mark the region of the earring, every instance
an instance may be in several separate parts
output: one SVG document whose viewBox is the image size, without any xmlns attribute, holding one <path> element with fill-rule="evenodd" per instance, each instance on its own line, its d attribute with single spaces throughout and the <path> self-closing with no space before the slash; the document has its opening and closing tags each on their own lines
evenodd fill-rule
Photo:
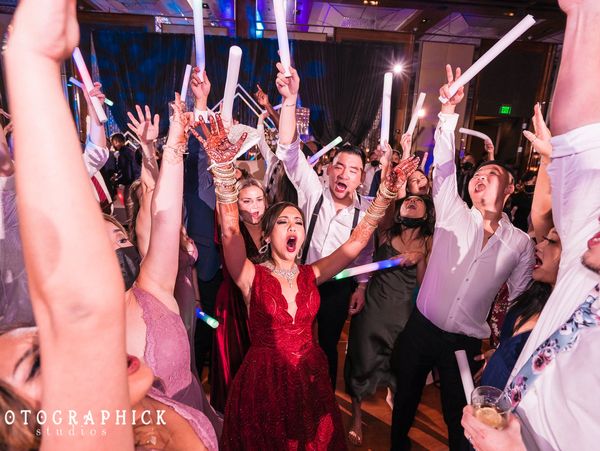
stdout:
<svg viewBox="0 0 600 451">
<path fill-rule="evenodd" d="M 259 254 L 263 254 L 267 253 L 270 245 L 270 242 L 267 242 L 258 250 Z"/>
<path fill-rule="evenodd" d="M 302 258 L 304 249 L 302 248 L 301 248 L 296 258 L 301 260 Z"/>
</svg>

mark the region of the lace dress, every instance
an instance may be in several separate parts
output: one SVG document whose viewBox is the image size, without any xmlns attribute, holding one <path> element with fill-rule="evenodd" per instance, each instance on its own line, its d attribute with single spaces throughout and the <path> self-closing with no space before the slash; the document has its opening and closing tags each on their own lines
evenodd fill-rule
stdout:
<svg viewBox="0 0 600 451">
<path fill-rule="evenodd" d="M 204 444 L 210 450 L 218 449 L 217 435 L 221 430 L 221 420 L 211 408 L 197 380 L 192 374 L 190 367 L 190 348 L 187 334 L 180 316 L 171 311 L 151 294 L 135 286 L 133 292 L 143 312 L 143 320 L 147 328 L 144 361 L 151 369 L 157 379 L 148 393 L 150 397 L 171 407 L 188 421 Z"/>
<path fill-rule="evenodd" d="M 296 297 L 297 311 L 294 320 L 287 311 L 287 302 L 282 293 L 280 282 L 263 266 L 255 264 L 256 272 L 252 288 L 249 314 L 250 348 L 231 386 L 226 407 L 225 420 L 221 445 L 221 450 L 346 450 L 345 438 L 339 410 L 330 383 L 326 357 L 313 336 L 312 328 L 320 302 L 313 269 L 309 266 L 301 266 L 297 280 L 299 290 Z"/>
</svg>

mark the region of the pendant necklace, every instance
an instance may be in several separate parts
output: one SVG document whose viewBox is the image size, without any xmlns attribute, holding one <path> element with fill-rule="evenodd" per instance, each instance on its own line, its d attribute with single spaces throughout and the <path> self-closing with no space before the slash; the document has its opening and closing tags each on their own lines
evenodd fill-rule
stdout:
<svg viewBox="0 0 600 451">
<path fill-rule="evenodd" d="M 278 275 L 286 279 L 290 287 L 293 288 L 293 282 L 299 271 L 298 267 L 295 263 L 292 268 L 288 270 L 284 269 L 276 268 L 272 262 L 266 262 L 265 265 L 273 274 Z"/>
</svg>

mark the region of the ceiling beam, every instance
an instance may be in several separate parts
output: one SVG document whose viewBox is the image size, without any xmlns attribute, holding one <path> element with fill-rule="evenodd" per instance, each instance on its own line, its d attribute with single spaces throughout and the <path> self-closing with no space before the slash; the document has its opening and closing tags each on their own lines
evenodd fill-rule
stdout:
<svg viewBox="0 0 600 451">
<path fill-rule="evenodd" d="M 538 41 L 555 34 L 565 30 L 566 24 L 566 17 L 563 17 L 541 21 L 535 25 L 528 31 L 526 35 L 530 40 L 534 41 Z"/>
</svg>

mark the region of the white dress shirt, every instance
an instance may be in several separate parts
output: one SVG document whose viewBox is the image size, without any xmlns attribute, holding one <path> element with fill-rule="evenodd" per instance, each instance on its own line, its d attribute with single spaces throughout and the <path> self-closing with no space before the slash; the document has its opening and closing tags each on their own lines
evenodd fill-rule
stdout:
<svg viewBox="0 0 600 451">
<path fill-rule="evenodd" d="M 350 238 L 356 208 L 360 209 L 359 220 L 363 217 L 370 203 L 364 200 L 359 201 L 358 197 L 354 196 L 353 204 L 337 212 L 329 186 L 324 187 L 319 177 L 307 161 L 306 157 L 300 150 L 300 140 L 288 145 L 278 144 L 277 156 L 284 164 L 287 175 L 299 193 L 303 194 L 302 199 L 299 195 L 300 207 L 303 211 L 305 216 L 305 228 L 307 233 L 314 209 L 322 194 L 324 199 L 317 219 L 309 248 L 303 251 L 308 252 L 306 262 L 310 264 L 329 255 Z M 355 261 L 350 267 L 365 264 L 372 261 L 373 249 L 373 240 L 371 239 Z M 357 281 L 364 282 L 370 280 L 368 275 L 357 276 Z"/>
<path fill-rule="evenodd" d="M 457 114 L 439 114 L 440 119 L 435 136 L 433 190 L 433 196 L 436 213 L 436 222 L 431 254 L 423 282 L 418 294 L 417 307 L 421 313 L 442 330 L 482 339 L 490 337 L 490 329 L 486 321 L 492 302 L 504 283 L 508 284 L 509 298 L 513 299 L 524 291 L 530 283 L 532 271 L 535 261 L 533 244 L 529 236 L 512 225 L 504 213 L 496 231 L 482 249 L 484 236 L 483 217 L 477 209 L 468 207 L 458 195 L 455 160 L 454 133 L 458 118 Z"/>
<path fill-rule="evenodd" d="M 580 128 L 552 139 L 553 149 L 552 161 L 548 168 L 552 189 L 552 203 L 554 223 L 561 239 L 562 249 L 560 267 L 556 285 L 539 318 L 513 370 L 511 380 L 540 344 L 560 327 L 583 301 L 589 292 L 600 280 L 599 276 L 581 265 L 581 257 L 587 248 L 587 242 L 600 228 L 598 220 L 600 216 L 600 122 Z M 598 413 L 600 400 L 600 330 L 596 328 L 582 332 L 574 349 L 558 356 L 540 375 L 525 395 L 518 408 L 517 412 L 523 422 L 522 434 L 528 449 L 592 450 L 600 447 L 600 417 Z"/>
<path fill-rule="evenodd" d="M 365 178 L 363 182 L 361 190 L 361 194 L 368 196 L 370 192 L 372 182 L 376 171 L 380 169 L 380 166 L 374 167 L 368 162 L 365 167 Z"/>
<path fill-rule="evenodd" d="M 83 157 L 84 164 L 90 178 L 94 178 L 98 183 L 110 205 L 111 215 L 115 209 L 108 188 L 102 175 L 99 171 L 104 165 L 108 159 L 109 155 L 109 150 L 105 147 L 101 147 L 93 143 L 88 137 L 85 146 Z M 95 199 L 99 202 L 100 197 L 92 181 L 91 185 Z"/>
</svg>

